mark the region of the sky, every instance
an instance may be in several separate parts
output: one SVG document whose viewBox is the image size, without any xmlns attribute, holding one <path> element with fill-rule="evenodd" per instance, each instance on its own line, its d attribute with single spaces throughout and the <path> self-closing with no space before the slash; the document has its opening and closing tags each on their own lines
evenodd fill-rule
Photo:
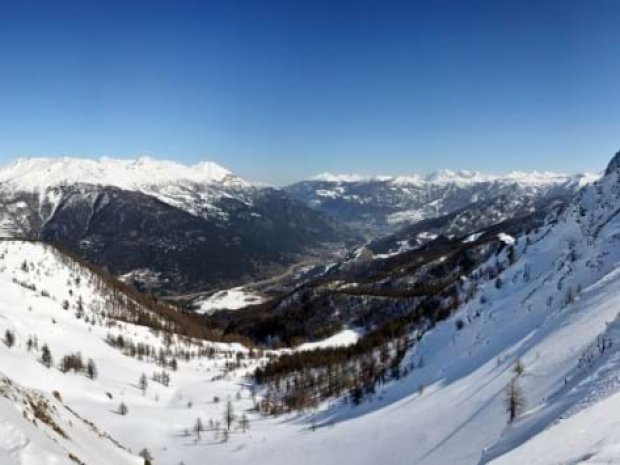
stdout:
<svg viewBox="0 0 620 465">
<path fill-rule="evenodd" d="M 0 0 L 0 164 L 23 156 L 112 156 L 126 158 L 144 155 L 190 163 L 212 159 L 249 180 L 285 184 L 323 172 L 374 174 L 426 173 L 438 169 L 467 169 L 498 173 L 512 170 L 599 171 L 620 147 L 620 1 L 535 0 L 313 1 L 232 0 L 218 1 L 92 1 Z"/>
</svg>

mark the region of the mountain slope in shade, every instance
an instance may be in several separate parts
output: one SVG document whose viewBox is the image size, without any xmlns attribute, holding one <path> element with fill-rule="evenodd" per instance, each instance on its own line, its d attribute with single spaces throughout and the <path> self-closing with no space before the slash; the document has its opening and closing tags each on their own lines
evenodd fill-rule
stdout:
<svg viewBox="0 0 620 465">
<path fill-rule="evenodd" d="M 443 216 L 472 205 L 495 201 L 503 197 L 506 220 L 513 212 L 524 204 L 538 205 L 549 199 L 568 200 L 580 187 L 596 179 L 595 175 L 583 174 L 574 176 L 544 172 L 514 172 L 504 175 L 492 175 L 466 171 L 455 172 L 445 170 L 426 175 L 365 177 L 354 175 L 334 175 L 325 173 L 314 178 L 286 187 L 286 191 L 309 206 L 330 215 L 370 238 L 393 233 L 399 229 L 423 220 Z"/>
<path fill-rule="evenodd" d="M 151 290 L 167 293 L 188 292 L 271 275 L 298 261 L 332 252 L 356 239 L 354 235 L 331 219 L 292 199 L 281 190 L 254 186 L 213 163 L 205 162 L 189 167 L 176 163 L 143 158 L 136 161 L 104 159 L 98 161 L 65 158 L 61 159 L 26 159 L 17 161 L 0 172 L 0 230 L 3 236 L 41 239 L 61 245 L 143 286 L 146 279 Z"/>
</svg>

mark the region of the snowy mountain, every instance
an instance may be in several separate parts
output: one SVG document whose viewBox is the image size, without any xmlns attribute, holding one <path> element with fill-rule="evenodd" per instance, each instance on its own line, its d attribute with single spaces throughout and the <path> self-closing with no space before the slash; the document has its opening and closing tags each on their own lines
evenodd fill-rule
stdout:
<svg viewBox="0 0 620 465">
<path fill-rule="evenodd" d="M 191 166 L 145 158 L 134 160 L 99 159 L 93 160 L 64 158 L 60 159 L 21 159 L 0 170 L 0 231 L 2 236 L 39 239 L 58 244 L 108 268 L 115 273 L 157 292 L 187 292 L 273 274 L 302 259 L 328 253 L 355 239 L 354 235 L 327 217 L 304 206 L 280 190 L 255 186 L 235 176 L 217 164 L 204 162 Z"/>
<path fill-rule="evenodd" d="M 171 161 L 162 161 L 144 157 L 134 160 L 124 160 L 104 157 L 98 160 L 63 157 L 64 158 L 33 158 L 19 159 L 0 170 L 0 183 L 7 187 L 22 191 L 44 191 L 51 186 L 71 185 L 79 183 L 117 187 L 121 189 L 146 191 L 150 188 L 182 183 L 213 184 L 231 184 L 250 185 L 245 181 L 233 175 L 230 171 L 213 162 L 204 161 L 190 166 Z"/>
<path fill-rule="evenodd" d="M 439 237 L 453 238 L 468 235 L 479 237 L 485 229 L 496 225 L 508 222 L 521 222 L 531 227 L 544 223 L 547 217 L 554 214 L 566 206 L 569 197 L 564 196 L 554 197 L 550 195 L 541 197 L 535 196 L 516 196 L 503 194 L 494 198 L 471 203 L 464 207 L 443 215 L 422 220 L 413 224 L 402 228 L 394 233 L 368 241 L 366 247 L 376 255 L 388 256 L 420 247 Z"/>
<path fill-rule="evenodd" d="M 473 234 L 431 240 L 420 247 L 380 258 L 360 248 L 349 260 L 332 265 L 278 302 L 279 324 L 287 324 L 286 307 L 300 312 L 301 321 L 312 319 L 307 305 L 318 311 L 315 321 L 340 313 L 351 315 L 364 306 L 393 316 L 361 327 L 335 328 L 315 343 L 275 350 L 207 339 L 224 337 L 221 330 L 201 326 L 203 315 L 186 315 L 136 293 L 101 272 L 45 244 L 19 241 L 0 241 L 0 436 L 0 462 L 11 464 L 142 464 L 146 455 L 155 463 L 289 464 L 312 465 L 323 463 L 355 464 L 478 465 L 617 463 L 620 459 L 617 412 L 620 407 L 620 321 L 617 316 L 620 303 L 620 164 L 612 161 L 603 178 L 583 188 L 560 210 L 550 212 L 545 221 L 524 225 L 522 220 L 497 223 Z M 255 305 L 256 328 L 265 330 L 265 302 Z M 240 295 L 217 294 L 213 300 L 237 299 Z"/>
<path fill-rule="evenodd" d="M 620 247 L 620 167 L 614 160 L 603 178 L 579 191 L 563 210 L 550 217 L 547 223 L 515 236 L 499 234 L 506 247 L 495 249 L 462 278 L 444 300 L 444 313 L 411 320 L 410 346 L 400 362 L 400 375 L 380 375 L 359 405 L 355 391 L 330 407 L 281 427 L 275 434 L 284 437 L 274 445 L 252 448 L 252 459 L 259 463 L 283 463 L 293 455 L 300 464 L 331 463 L 356 464 L 386 463 L 443 464 L 538 464 L 615 463 L 620 461 L 616 412 L 620 405 L 619 361 Z M 349 374 L 352 351 L 347 351 L 348 363 L 321 366 L 321 356 L 292 359 L 262 374 L 279 373 L 279 379 L 306 380 L 304 363 L 311 364 L 314 386 L 320 387 L 326 372 L 331 374 L 326 389 L 341 381 L 337 373 Z M 288 396 L 302 395 L 304 388 L 277 387 L 277 381 L 269 389 L 282 390 Z M 408 310 L 413 316 L 423 307 L 409 299 Z M 295 424 L 309 425 L 312 432 L 295 434 Z M 461 239 L 465 245 L 483 238 L 474 235 Z M 336 361 L 338 351 L 324 356 Z M 371 362 L 362 356 L 362 369 Z M 332 286 L 352 287 L 343 281 Z M 383 304 L 397 310 L 395 302 Z M 373 268 L 375 260 L 363 260 Z"/>
<path fill-rule="evenodd" d="M 549 200 L 567 200 L 581 187 L 598 177 L 590 174 L 568 175 L 545 172 L 514 172 L 503 175 L 492 175 L 467 171 L 456 172 L 445 170 L 426 175 L 365 177 L 356 175 L 336 175 L 325 173 L 314 178 L 286 187 L 286 191 L 309 206 L 334 217 L 369 238 L 390 234 L 404 227 L 426 219 L 440 217 L 476 204 L 480 205 L 502 198 L 503 219 L 508 219 L 525 204 L 540 205 Z"/>
</svg>

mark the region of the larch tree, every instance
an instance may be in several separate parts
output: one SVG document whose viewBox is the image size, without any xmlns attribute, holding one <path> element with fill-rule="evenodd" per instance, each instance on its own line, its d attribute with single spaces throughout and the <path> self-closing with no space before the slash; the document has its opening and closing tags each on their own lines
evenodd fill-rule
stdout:
<svg viewBox="0 0 620 465">
<path fill-rule="evenodd" d="M 146 376 L 144 373 L 140 376 L 139 381 L 139 387 L 143 394 L 144 395 L 145 395 L 148 385 L 148 381 Z"/>
<path fill-rule="evenodd" d="M 525 408 L 525 399 L 516 379 L 513 379 L 507 388 L 506 392 L 505 405 L 509 423 L 513 423 L 523 412 Z"/>
<path fill-rule="evenodd" d="M 197 418 L 194 425 L 194 431 L 198 440 L 200 440 L 202 431 L 204 431 L 204 427 L 201 419 L 199 418 Z"/>
<path fill-rule="evenodd" d="M 226 430 L 229 431 L 235 418 L 234 413 L 233 405 L 231 400 L 229 399 L 227 402 L 224 414 L 224 418 L 226 425 Z"/>
</svg>

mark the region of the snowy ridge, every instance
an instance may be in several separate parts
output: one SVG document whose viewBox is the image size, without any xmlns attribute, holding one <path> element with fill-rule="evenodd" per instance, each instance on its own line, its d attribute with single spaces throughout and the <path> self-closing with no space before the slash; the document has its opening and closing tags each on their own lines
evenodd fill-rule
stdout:
<svg viewBox="0 0 620 465">
<path fill-rule="evenodd" d="M 120 465 L 137 465 L 142 461 L 120 446 L 118 442 L 73 412 L 63 404 L 62 399 L 47 395 L 35 390 L 23 388 L 0 374 L 0 462 L 4 465 L 74 465 L 78 463 L 86 463 L 94 465 L 107 465 L 112 463 Z"/>
<path fill-rule="evenodd" d="M 550 184 L 560 184 L 568 182 L 575 182 L 582 186 L 594 181 L 601 176 L 591 173 L 582 173 L 571 175 L 563 173 L 533 171 L 529 172 L 521 171 L 513 171 L 506 174 L 489 174 L 465 170 L 456 171 L 448 170 L 439 170 L 425 175 L 416 174 L 410 175 L 400 175 L 396 176 L 384 175 L 366 176 L 354 174 L 344 174 L 322 173 L 308 180 L 339 184 L 369 182 L 387 182 L 396 185 L 413 185 L 417 186 L 428 184 L 434 185 L 457 184 L 500 183 L 514 183 L 539 185 Z"/>
<path fill-rule="evenodd" d="M 135 160 L 126 160 L 103 157 L 97 160 L 64 157 L 62 158 L 29 158 L 19 159 L 0 170 L 0 182 L 14 190 L 31 191 L 42 191 L 50 187 L 70 184 L 83 183 L 97 185 L 113 186 L 128 190 L 142 190 L 152 187 L 180 183 L 210 184 L 227 182 L 242 185 L 248 184 L 216 163 L 205 161 L 189 166 L 177 162 L 156 160 L 149 157 L 142 157 Z"/>
</svg>

